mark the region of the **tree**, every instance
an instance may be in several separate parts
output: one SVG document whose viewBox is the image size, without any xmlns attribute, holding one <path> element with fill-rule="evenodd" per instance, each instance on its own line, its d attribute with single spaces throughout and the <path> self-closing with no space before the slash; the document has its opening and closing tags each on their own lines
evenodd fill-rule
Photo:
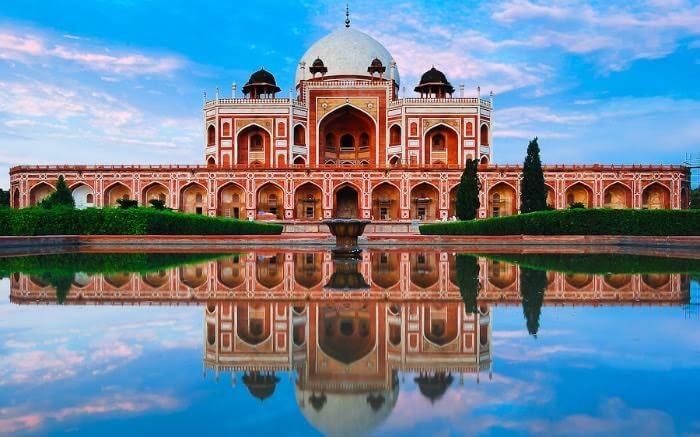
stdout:
<svg viewBox="0 0 700 437">
<path fill-rule="evenodd" d="M 116 201 L 121 209 L 137 208 L 136 207 L 138 206 L 138 202 L 139 201 L 126 198 L 121 198 Z"/>
<path fill-rule="evenodd" d="M 163 210 L 166 208 L 165 205 L 165 201 L 160 199 L 153 199 L 149 200 L 149 202 L 154 209 L 159 210 Z"/>
<path fill-rule="evenodd" d="M 481 287 L 479 275 L 480 269 L 477 258 L 473 256 L 465 254 L 458 254 L 456 257 L 456 270 L 457 272 L 456 281 L 465 304 L 465 313 L 476 313 L 477 309 L 477 298 Z"/>
<path fill-rule="evenodd" d="M 75 208 L 75 202 L 71 192 L 67 185 L 63 176 L 59 176 L 55 187 L 55 191 L 45 199 L 41 201 L 40 206 L 43 208 L 49 209 L 58 207 Z"/>
<path fill-rule="evenodd" d="M 547 209 L 547 193 L 542 166 L 540 158 L 540 153 L 537 136 L 529 144 L 527 150 L 527 155 L 524 161 L 520 197 L 520 209 L 521 213 L 526 213 L 545 210 Z"/>
<path fill-rule="evenodd" d="M 544 296 L 545 290 L 547 286 L 547 275 L 546 271 L 520 267 L 520 291 L 522 299 L 523 312 L 527 327 L 528 333 L 536 337 L 539 327 L 539 322 Z"/>
<path fill-rule="evenodd" d="M 456 215 L 461 220 L 471 220 L 476 218 L 480 205 L 479 196 L 482 186 L 477 173 L 478 164 L 478 160 L 467 160 L 466 165 L 460 180 L 457 191 L 456 200 Z"/>
<path fill-rule="evenodd" d="M 9 191 L 6 191 L 2 189 L 0 189 L 0 207 L 9 207 L 10 203 L 10 195 Z"/>
</svg>

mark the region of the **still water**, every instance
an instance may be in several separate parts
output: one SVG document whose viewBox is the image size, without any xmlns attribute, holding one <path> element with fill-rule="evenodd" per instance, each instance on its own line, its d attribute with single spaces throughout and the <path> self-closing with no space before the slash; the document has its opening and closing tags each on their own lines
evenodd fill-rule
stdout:
<svg viewBox="0 0 700 437">
<path fill-rule="evenodd" d="M 366 250 L 358 262 L 334 262 L 329 252 L 267 249 L 234 254 L 119 253 L 73 253 L 0 259 L 0 434 L 178 435 L 203 433 L 313 435 L 471 435 L 475 434 L 546 435 L 667 435 L 700 433 L 700 318 L 698 314 L 698 260 L 622 255 L 542 255 L 498 254 L 475 256 L 415 247 L 411 250 Z"/>
</svg>

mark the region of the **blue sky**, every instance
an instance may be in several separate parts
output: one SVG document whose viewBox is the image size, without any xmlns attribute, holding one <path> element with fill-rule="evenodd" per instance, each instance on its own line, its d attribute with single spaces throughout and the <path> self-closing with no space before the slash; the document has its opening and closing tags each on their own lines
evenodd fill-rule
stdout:
<svg viewBox="0 0 700 437">
<path fill-rule="evenodd" d="M 242 85 L 253 71 L 263 66 L 274 73 L 283 90 L 291 88 L 298 59 L 314 41 L 343 24 L 344 2 L 298 0 L 274 2 L 189 2 L 149 0 L 53 1 L 5 0 L 0 5 L 0 185 L 7 187 L 9 166 L 26 163 L 203 163 L 203 136 L 200 130 L 202 90 L 212 96 L 217 86 L 227 95 L 232 81 Z M 700 2 L 679 0 L 652 0 L 636 2 L 604 2 L 511 0 L 484 2 L 443 1 L 439 6 L 429 1 L 376 2 L 366 0 L 350 2 L 352 25 L 378 38 L 395 57 L 409 96 L 420 74 L 434 65 L 445 72 L 455 86 L 463 82 L 470 94 L 478 87 L 495 92 L 495 163 L 520 163 L 529 137 L 539 136 L 545 163 L 680 163 L 686 152 L 700 152 L 700 27 Z"/>
</svg>

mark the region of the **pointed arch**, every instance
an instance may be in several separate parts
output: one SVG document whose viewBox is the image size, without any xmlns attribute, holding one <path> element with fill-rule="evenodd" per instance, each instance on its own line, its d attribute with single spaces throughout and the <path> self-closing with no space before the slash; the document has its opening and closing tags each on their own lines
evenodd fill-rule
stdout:
<svg viewBox="0 0 700 437">
<path fill-rule="evenodd" d="M 218 207 L 217 215 L 232 218 L 241 218 L 245 216 L 246 204 L 246 198 L 245 191 L 241 185 L 235 182 L 231 181 L 226 183 L 219 188 L 217 193 Z"/>
<path fill-rule="evenodd" d="M 210 146 L 214 146 L 216 143 L 216 129 L 214 124 L 210 124 L 208 128 L 207 129 L 207 145 Z"/>
<path fill-rule="evenodd" d="M 76 209 L 83 209 L 95 206 L 95 198 L 94 191 L 91 186 L 83 182 L 78 182 L 70 188 L 75 205 Z"/>
<path fill-rule="evenodd" d="M 351 302 L 340 311 L 335 305 L 325 305 L 319 309 L 317 331 L 318 343 L 322 352 L 330 358 L 344 364 L 349 365 L 360 360 L 365 357 L 376 348 L 376 328 L 378 324 L 376 320 L 376 303 L 370 304 L 362 302 Z"/>
<path fill-rule="evenodd" d="M 296 123 L 293 128 L 293 145 L 304 146 L 306 145 L 306 130 L 305 126 L 301 123 Z"/>
<path fill-rule="evenodd" d="M 489 146 L 490 139 L 489 138 L 489 131 L 490 129 L 487 123 L 482 123 L 480 127 L 480 145 L 485 146 Z"/>
<path fill-rule="evenodd" d="M 146 185 L 142 190 L 142 199 L 141 204 L 146 207 L 150 206 L 150 200 L 160 200 L 164 202 L 166 207 L 169 207 L 169 190 L 166 185 L 158 181 L 154 181 Z"/>
<path fill-rule="evenodd" d="M 362 196 L 362 191 L 355 183 L 349 182 L 343 182 L 335 187 L 333 191 L 333 216 L 341 218 L 355 218 L 359 216 Z"/>
<path fill-rule="evenodd" d="M 400 279 L 400 254 L 396 252 L 371 252 L 371 279 L 374 284 L 384 289 L 388 289 L 399 283 Z"/>
<path fill-rule="evenodd" d="M 438 254 L 434 252 L 422 252 L 420 253 L 412 253 L 409 255 L 410 269 L 410 281 L 416 286 L 426 290 L 438 283 L 439 275 Z"/>
<path fill-rule="evenodd" d="M 203 215 L 206 213 L 208 202 L 208 193 L 206 188 L 202 184 L 193 181 L 185 185 L 180 189 L 179 198 L 179 210 L 184 213 Z"/>
<path fill-rule="evenodd" d="M 206 284 L 208 280 L 208 263 L 200 263 L 196 264 L 190 264 L 178 267 L 180 282 L 188 287 L 194 289 L 198 288 Z"/>
<path fill-rule="evenodd" d="M 217 261 L 217 280 L 226 288 L 233 289 L 245 283 L 246 275 L 245 258 L 242 256 L 237 254 Z"/>
<path fill-rule="evenodd" d="M 415 185 L 410 191 L 410 218 L 415 220 L 428 221 L 433 221 L 438 219 L 439 203 L 439 189 L 431 183 L 427 182 L 422 182 Z"/>
<path fill-rule="evenodd" d="M 272 218 L 280 219 L 284 217 L 284 191 L 282 187 L 276 183 L 270 181 L 262 185 L 257 189 L 256 196 L 256 207 L 259 216 L 261 215 L 268 215 Z"/>
<path fill-rule="evenodd" d="M 424 150 L 425 164 L 431 165 L 450 164 L 454 165 L 458 163 L 459 136 L 459 131 L 452 126 L 441 122 L 431 127 L 424 132 Z"/>
<path fill-rule="evenodd" d="M 603 193 L 603 207 L 606 208 L 620 209 L 625 208 L 631 208 L 632 204 L 632 190 L 624 183 L 616 181 L 604 188 Z"/>
<path fill-rule="evenodd" d="M 581 181 L 577 181 L 569 186 L 565 191 L 565 197 L 566 205 L 570 206 L 575 203 L 582 203 L 587 208 L 591 208 L 593 205 L 593 189 L 587 184 Z"/>
<path fill-rule="evenodd" d="M 12 197 L 11 204 L 14 209 L 19 209 L 21 204 L 21 201 L 19 188 L 15 187 L 12 192 Z"/>
<path fill-rule="evenodd" d="M 502 180 L 490 188 L 488 192 L 488 213 L 489 217 L 494 217 L 507 216 L 517 214 L 518 206 L 516 191 L 512 184 Z"/>
<path fill-rule="evenodd" d="M 272 336 L 272 331 L 271 327 L 272 319 L 272 312 L 270 308 L 270 304 L 250 303 L 236 306 L 236 334 L 238 338 L 249 345 L 260 345 L 268 341 Z"/>
<path fill-rule="evenodd" d="M 350 165 L 355 165 L 364 160 L 370 162 L 376 162 L 376 147 L 378 136 L 378 125 L 375 119 L 366 111 L 351 104 L 347 103 L 323 115 L 317 123 L 317 135 L 319 146 L 320 155 L 319 159 L 324 162 L 335 161 L 344 162 Z"/>
<path fill-rule="evenodd" d="M 284 278 L 284 254 L 278 253 L 274 255 L 265 257 L 258 257 L 256 260 L 256 278 L 258 283 L 266 289 L 273 289 L 282 283 Z"/>
<path fill-rule="evenodd" d="M 389 146 L 397 146 L 402 144 L 402 129 L 400 123 L 395 123 L 390 126 L 389 133 Z"/>
<path fill-rule="evenodd" d="M 43 200 L 52 194 L 56 190 L 53 186 L 46 182 L 40 182 L 32 187 L 29 192 L 30 202 L 30 206 L 37 206 Z"/>
<path fill-rule="evenodd" d="M 104 206 L 109 207 L 118 207 L 117 199 L 132 199 L 132 191 L 130 187 L 121 182 L 114 182 L 106 187 L 104 191 L 103 200 Z"/>
<path fill-rule="evenodd" d="M 322 205 L 323 192 L 320 186 L 313 182 L 309 181 L 299 185 L 295 190 L 294 195 L 294 203 L 295 207 L 294 211 L 296 219 L 305 220 L 320 220 L 323 214 Z"/>
<path fill-rule="evenodd" d="M 372 187 L 371 200 L 371 216 L 373 220 L 395 220 L 400 219 L 400 189 L 394 184 L 388 181 L 384 181 Z"/>
<path fill-rule="evenodd" d="M 656 181 L 654 181 L 645 186 L 642 191 L 642 209 L 670 209 L 670 189 L 666 186 Z"/>
<path fill-rule="evenodd" d="M 456 340 L 459 333 L 459 319 L 458 306 L 442 303 L 440 304 L 432 304 L 426 305 L 423 309 L 423 335 L 425 339 L 437 346 L 445 346 Z"/>
<path fill-rule="evenodd" d="M 243 165 L 257 165 L 266 166 L 272 164 L 271 158 L 272 143 L 273 133 L 259 123 L 253 122 L 238 130 L 236 134 L 237 153 L 237 163 Z"/>
</svg>

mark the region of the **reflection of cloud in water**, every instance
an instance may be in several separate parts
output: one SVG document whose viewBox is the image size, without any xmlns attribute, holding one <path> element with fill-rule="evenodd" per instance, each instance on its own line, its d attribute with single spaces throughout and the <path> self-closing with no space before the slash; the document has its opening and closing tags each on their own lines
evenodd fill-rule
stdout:
<svg viewBox="0 0 700 437">
<path fill-rule="evenodd" d="M 492 381 L 479 385 L 467 383 L 463 386 L 458 386 L 458 381 L 454 382 L 455 386 L 448 390 L 443 397 L 433 404 L 416 389 L 411 390 L 404 387 L 399 394 L 399 398 L 392 414 L 386 424 L 386 429 L 392 430 L 411 429 L 422 423 L 433 423 L 440 420 L 448 419 L 455 424 L 463 422 L 469 424 L 469 434 L 476 433 L 481 430 L 486 430 L 493 425 L 490 421 L 477 426 L 473 418 L 465 420 L 476 409 L 489 409 L 500 406 L 527 405 L 542 405 L 551 401 L 552 395 L 540 385 L 539 381 L 529 382 L 495 374 Z"/>
<path fill-rule="evenodd" d="M 98 415 L 140 413 L 153 410 L 175 410 L 181 406 L 181 402 L 171 396 L 159 394 L 137 393 L 115 393 L 104 396 L 94 398 L 81 405 L 61 408 L 54 411 L 36 411 L 33 405 L 24 405 L 16 407 L 0 409 L 0 433 L 12 433 L 24 431 L 34 431 L 48 420 L 54 420 L 59 421 L 68 420 L 83 416 Z"/>
</svg>

